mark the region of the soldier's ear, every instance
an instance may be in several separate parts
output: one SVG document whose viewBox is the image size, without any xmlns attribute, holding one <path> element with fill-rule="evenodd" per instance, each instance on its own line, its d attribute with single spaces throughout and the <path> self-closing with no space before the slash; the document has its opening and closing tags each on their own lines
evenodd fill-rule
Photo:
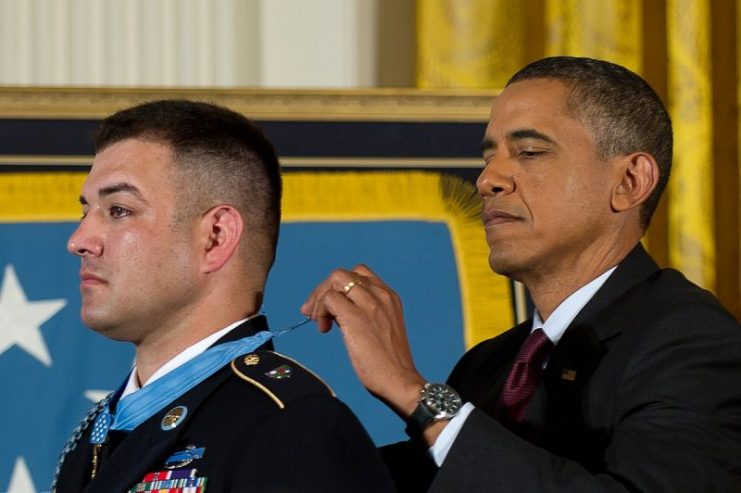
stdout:
<svg viewBox="0 0 741 493">
<path fill-rule="evenodd" d="M 221 269 L 233 255 L 238 248 L 244 225 L 241 215 L 232 205 L 218 205 L 206 212 L 202 218 L 199 227 L 199 235 L 203 267 L 205 272 L 212 272 Z"/>
<path fill-rule="evenodd" d="M 611 206 L 614 211 L 619 212 L 637 208 L 647 200 L 658 184 L 659 176 L 658 166 L 654 157 L 647 153 L 640 152 L 618 157 L 617 168 L 618 175 L 611 199 Z"/>
</svg>

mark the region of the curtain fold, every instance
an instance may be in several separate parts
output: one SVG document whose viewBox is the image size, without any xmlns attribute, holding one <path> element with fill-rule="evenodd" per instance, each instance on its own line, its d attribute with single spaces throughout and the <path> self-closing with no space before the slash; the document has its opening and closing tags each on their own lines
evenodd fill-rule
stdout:
<svg viewBox="0 0 741 493">
<path fill-rule="evenodd" d="M 671 264 L 681 270 L 693 281 L 711 290 L 715 289 L 715 260 L 713 174 L 713 156 L 712 99 L 710 47 L 709 38 L 709 3 L 705 0 L 667 0 L 669 111 L 672 116 L 675 136 L 672 176 L 667 190 L 669 205 L 669 251 Z"/>
<path fill-rule="evenodd" d="M 524 19 L 527 2 L 464 0 L 418 0 L 418 64 L 417 85 L 422 88 L 435 88 L 456 87 L 473 88 L 502 87 L 509 76 L 522 65 L 525 59 L 527 34 L 524 30 Z"/>
<path fill-rule="evenodd" d="M 565 54 L 587 56 L 595 58 L 607 59 L 640 73 L 642 68 L 642 58 L 641 5 L 639 0 L 604 0 L 597 2 L 586 0 L 546 0 L 546 48 L 545 55 L 549 56 Z"/>
</svg>

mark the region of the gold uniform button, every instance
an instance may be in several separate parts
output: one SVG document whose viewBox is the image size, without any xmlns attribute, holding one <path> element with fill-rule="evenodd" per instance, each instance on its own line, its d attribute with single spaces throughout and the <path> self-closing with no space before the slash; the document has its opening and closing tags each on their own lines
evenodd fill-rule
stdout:
<svg viewBox="0 0 741 493">
<path fill-rule="evenodd" d="M 254 353 L 252 353 L 245 356 L 244 360 L 244 364 L 248 366 L 253 366 L 257 365 L 260 361 L 260 356 Z"/>
</svg>

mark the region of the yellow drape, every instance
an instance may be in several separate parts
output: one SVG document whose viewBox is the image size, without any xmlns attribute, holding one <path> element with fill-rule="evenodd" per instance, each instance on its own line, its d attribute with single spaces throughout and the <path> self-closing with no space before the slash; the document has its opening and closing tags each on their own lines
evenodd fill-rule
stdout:
<svg viewBox="0 0 741 493">
<path fill-rule="evenodd" d="M 704 287 L 711 289 L 715 288 L 713 208 L 713 182 L 711 65 L 709 38 L 709 6 L 706 0 L 669 0 L 667 4 L 669 89 L 670 111 L 673 118 L 675 135 L 673 173 L 668 189 L 669 209 L 669 250 L 671 264 L 683 271 L 690 279 Z"/>
<path fill-rule="evenodd" d="M 471 88 L 502 87 L 508 76 L 520 67 L 525 55 L 525 44 L 521 42 L 525 34 L 523 27 L 523 18 L 526 14 L 524 4 L 519 2 L 484 1 L 476 0 L 418 0 L 418 86 L 425 88 L 464 87 Z"/>
<path fill-rule="evenodd" d="M 610 60 L 637 72 L 641 72 L 642 62 L 641 57 L 642 41 L 640 0 L 601 0 L 596 2 L 589 0 L 547 0 L 546 5 L 546 39 L 545 54 L 549 56 L 565 54 L 590 57 Z"/>
</svg>

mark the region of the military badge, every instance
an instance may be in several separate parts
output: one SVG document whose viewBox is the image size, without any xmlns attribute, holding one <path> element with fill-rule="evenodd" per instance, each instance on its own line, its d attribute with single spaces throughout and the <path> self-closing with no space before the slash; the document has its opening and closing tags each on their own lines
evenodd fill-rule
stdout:
<svg viewBox="0 0 741 493">
<path fill-rule="evenodd" d="M 164 493 L 205 493 L 207 478 L 197 476 L 197 470 L 193 469 L 185 470 L 181 470 L 152 472 L 145 475 L 141 482 L 129 489 L 127 493 L 151 492 Z"/>
<path fill-rule="evenodd" d="M 244 357 L 244 364 L 248 366 L 254 366 L 260 363 L 260 357 L 258 354 L 252 353 Z"/>
<path fill-rule="evenodd" d="M 285 364 L 269 371 L 264 374 L 270 378 L 279 380 L 284 379 L 290 378 L 292 373 L 292 369 L 289 365 Z"/>
<path fill-rule="evenodd" d="M 188 413 L 187 407 L 183 406 L 177 406 L 166 413 L 162 420 L 161 425 L 162 430 L 167 431 L 171 430 L 177 427 L 186 417 Z"/>
<path fill-rule="evenodd" d="M 186 449 L 175 453 L 168 458 L 165 463 L 165 468 L 170 470 L 183 467 L 202 457 L 205 451 L 204 447 L 197 448 L 190 444 Z"/>
</svg>

